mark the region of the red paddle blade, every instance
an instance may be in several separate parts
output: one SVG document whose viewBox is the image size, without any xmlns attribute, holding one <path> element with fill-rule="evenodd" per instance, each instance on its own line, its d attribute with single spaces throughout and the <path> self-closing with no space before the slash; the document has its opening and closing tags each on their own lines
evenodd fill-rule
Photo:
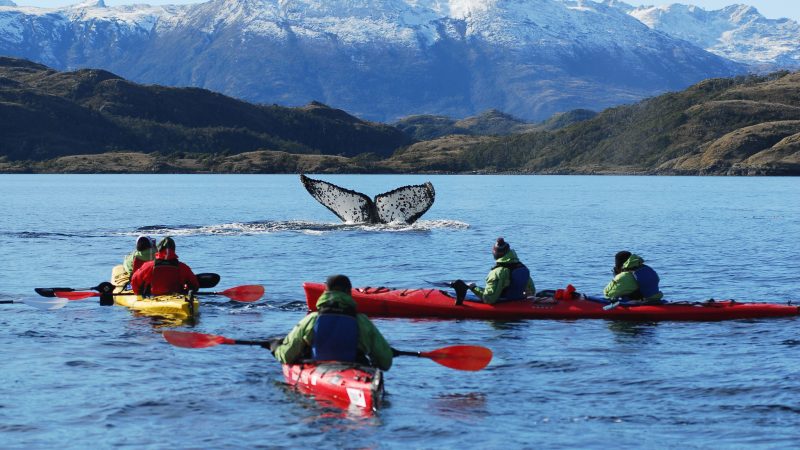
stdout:
<svg viewBox="0 0 800 450">
<path fill-rule="evenodd" d="M 443 348 L 428 352 L 422 352 L 420 356 L 428 358 L 444 366 L 458 370 L 473 371 L 477 371 L 486 367 L 490 362 L 493 356 L 492 352 L 489 348 L 478 346 L 458 345 Z"/>
<path fill-rule="evenodd" d="M 69 300 L 79 300 L 91 297 L 99 297 L 101 293 L 93 292 L 69 292 L 57 291 L 54 296 L 61 298 L 65 298 Z"/>
<path fill-rule="evenodd" d="M 264 295 L 265 289 L 262 285 L 244 285 L 227 289 L 219 293 L 235 301 L 244 302 L 253 302 L 259 300 Z"/>
<path fill-rule="evenodd" d="M 185 332 L 170 330 L 166 330 L 162 334 L 166 341 L 175 346 L 186 348 L 203 348 L 210 347 L 222 344 L 231 344 L 235 341 L 223 336 L 199 333 L 195 332 Z"/>
</svg>

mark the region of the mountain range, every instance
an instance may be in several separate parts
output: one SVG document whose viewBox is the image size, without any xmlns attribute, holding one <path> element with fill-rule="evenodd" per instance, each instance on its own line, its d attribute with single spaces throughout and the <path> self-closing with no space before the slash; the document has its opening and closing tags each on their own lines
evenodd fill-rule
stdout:
<svg viewBox="0 0 800 450">
<path fill-rule="evenodd" d="M 256 103 L 300 105 L 316 100 L 370 120 L 393 121 L 412 114 L 431 114 L 462 118 L 494 108 L 527 121 L 547 119 L 555 113 L 581 108 L 597 110 L 687 86 L 702 79 L 746 72 L 749 66 L 712 53 L 686 40 L 646 26 L 622 5 L 570 0 L 216 0 L 184 6 L 106 6 L 102 0 L 62 8 L 0 7 L 0 54 L 29 59 L 63 71 L 89 67 L 107 70 L 137 82 L 176 86 L 197 86 Z"/>
</svg>

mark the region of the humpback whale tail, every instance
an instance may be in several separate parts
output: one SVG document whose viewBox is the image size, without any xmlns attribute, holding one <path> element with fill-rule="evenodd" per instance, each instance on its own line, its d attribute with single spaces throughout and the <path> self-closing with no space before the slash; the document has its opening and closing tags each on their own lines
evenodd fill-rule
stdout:
<svg viewBox="0 0 800 450">
<path fill-rule="evenodd" d="M 343 221 L 353 223 L 380 223 L 403 222 L 411 224 L 424 214 L 433 204 L 435 197 L 433 185 L 429 182 L 419 185 L 404 186 L 376 196 L 373 200 L 361 193 L 320 180 L 316 180 L 301 174 L 301 181 L 308 192 L 319 202 L 330 210 Z"/>
</svg>

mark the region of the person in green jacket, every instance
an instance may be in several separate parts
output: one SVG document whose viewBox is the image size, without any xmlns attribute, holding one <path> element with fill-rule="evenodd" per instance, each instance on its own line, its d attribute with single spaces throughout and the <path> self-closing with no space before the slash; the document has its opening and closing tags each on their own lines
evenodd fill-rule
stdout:
<svg viewBox="0 0 800 450">
<path fill-rule="evenodd" d="M 495 260 L 495 265 L 486 277 L 486 288 L 481 288 L 472 283 L 466 286 L 462 280 L 454 281 L 453 286 L 457 292 L 465 286 L 471 290 L 483 303 L 494 304 L 499 301 L 524 299 L 529 295 L 535 295 L 535 287 L 528 268 L 520 262 L 515 251 L 511 249 L 509 244 L 505 241 L 503 237 L 499 237 L 493 246 L 492 253 Z M 459 294 L 456 301 L 457 306 L 464 300 Z"/>
<path fill-rule="evenodd" d="M 307 359 L 322 361 L 337 361 L 365 363 L 383 370 L 389 370 L 392 364 L 394 352 L 383 336 L 366 315 L 357 313 L 356 304 L 350 294 L 352 287 L 349 278 L 343 275 L 333 275 L 326 280 L 326 290 L 316 302 L 317 311 L 310 313 L 299 322 L 285 338 L 273 340 L 270 344 L 270 349 L 277 360 L 285 364 L 291 364 Z"/>
<path fill-rule="evenodd" d="M 653 269 L 646 265 L 641 257 L 628 251 L 620 251 L 615 256 L 615 265 L 613 269 L 614 277 L 604 289 L 605 297 L 612 300 L 637 301 L 645 303 L 662 303 L 663 294 L 659 289 L 659 277 Z"/>
<path fill-rule="evenodd" d="M 114 267 L 112 271 L 111 283 L 116 287 L 115 291 L 120 292 L 124 291 L 129 283 L 134 273 L 146 262 L 154 260 L 155 256 L 155 244 L 153 240 L 147 236 L 138 236 L 136 243 L 136 249 L 125 257 L 122 264 Z"/>
<path fill-rule="evenodd" d="M 146 262 L 153 260 L 155 256 L 153 240 L 146 236 L 138 236 L 136 243 L 136 249 L 125 257 L 123 264 L 126 273 L 131 275 Z"/>
</svg>

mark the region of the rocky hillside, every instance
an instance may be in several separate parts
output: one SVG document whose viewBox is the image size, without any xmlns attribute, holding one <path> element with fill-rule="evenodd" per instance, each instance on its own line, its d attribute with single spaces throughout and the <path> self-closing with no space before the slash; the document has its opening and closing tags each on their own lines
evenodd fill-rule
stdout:
<svg viewBox="0 0 800 450">
<path fill-rule="evenodd" d="M 363 121 L 344 112 L 314 102 L 302 108 L 255 105 L 198 88 L 173 88 L 135 84 L 103 70 L 80 70 L 72 72 L 58 72 L 41 65 L 21 60 L 0 57 L 0 148 L 0 155 L 9 160 L 44 160 L 66 155 L 99 153 L 114 151 L 221 153 L 240 153 L 261 149 L 310 154 L 315 153 L 350 156 L 368 152 L 387 157 L 398 147 L 410 143 L 411 139 L 394 127 Z"/>
</svg>

